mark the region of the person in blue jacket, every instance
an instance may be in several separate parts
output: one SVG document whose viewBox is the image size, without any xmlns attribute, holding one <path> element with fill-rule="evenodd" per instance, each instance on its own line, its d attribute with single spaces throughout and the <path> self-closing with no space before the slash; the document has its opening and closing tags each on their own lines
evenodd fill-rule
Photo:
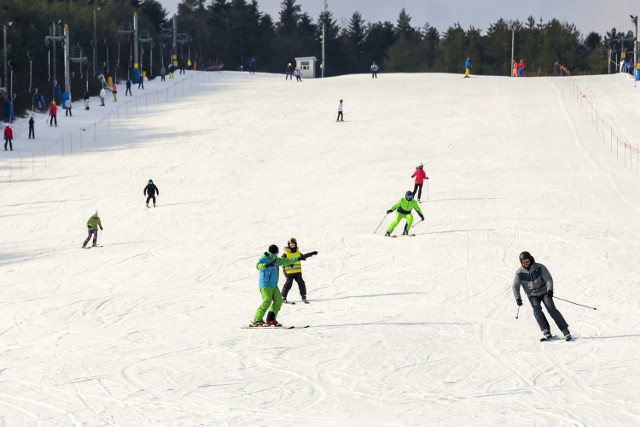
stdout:
<svg viewBox="0 0 640 427">
<path fill-rule="evenodd" d="M 465 62 L 465 73 L 464 77 L 467 78 L 471 77 L 470 76 L 471 62 L 469 57 L 468 56 Z"/>
<path fill-rule="evenodd" d="M 305 254 L 299 257 L 287 258 L 278 258 L 279 249 L 276 245 L 272 244 L 267 251 L 260 258 L 257 263 L 256 268 L 260 271 L 259 276 L 259 286 L 262 297 L 262 302 L 255 313 L 253 320 L 250 326 L 282 326 L 276 319 L 277 315 L 283 304 L 282 296 L 278 286 L 278 273 L 279 267 L 292 265 L 299 261 L 305 259 Z M 263 322 L 263 318 L 268 309 L 267 322 Z"/>
</svg>

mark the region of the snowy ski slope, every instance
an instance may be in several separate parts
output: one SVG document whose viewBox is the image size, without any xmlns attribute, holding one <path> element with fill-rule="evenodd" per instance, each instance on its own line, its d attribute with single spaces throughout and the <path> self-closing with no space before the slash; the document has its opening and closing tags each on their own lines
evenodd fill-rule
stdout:
<svg viewBox="0 0 640 427">
<path fill-rule="evenodd" d="M 117 103 L 84 111 L 78 103 L 72 120 L 59 113 L 59 128 L 44 127 L 44 116 L 37 116 L 37 141 L 26 141 L 26 123 L 17 123 L 13 150 L 0 157 L 0 425 L 15 426 L 247 426 L 533 426 L 640 426 L 640 304 L 638 299 L 640 243 L 640 178 L 634 158 L 627 168 L 595 125 L 593 113 L 581 106 L 571 84 L 579 84 L 604 120 L 637 146 L 640 124 L 639 89 L 622 76 L 522 79 L 434 74 L 359 75 L 291 82 L 278 75 L 225 72 L 203 77 L 200 84 L 170 92 L 158 80 L 146 84 L 147 93 L 166 90 L 146 107 L 97 128 L 96 139 L 71 156 L 49 152 L 48 166 L 16 182 L 16 158 L 30 158 L 63 132 L 101 120 Z M 289 237 L 296 237 L 303 251 L 320 251 L 303 265 L 311 304 L 284 305 L 278 320 L 287 325 L 312 325 L 302 330 L 243 330 L 260 302 L 255 262 L 272 242 L 282 247 Z M 596 307 L 596 311 L 556 301 L 577 340 L 542 343 L 527 300 L 518 319 L 510 285 L 522 250 L 528 250 L 554 275 L 556 296 Z M 417 163 L 425 162 L 429 185 L 428 200 L 422 200 L 426 221 L 415 226 L 416 238 L 383 239 L 391 214 L 373 235 L 386 210 L 413 186 L 410 177 Z M 103 222 L 102 248 L 81 251 L 86 219 L 97 209 Z M 149 177 L 159 186 L 158 208 L 146 209 L 142 191 Z M 346 123 L 335 123 L 337 101 L 344 98 Z M 290 299 L 300 299 L 295 284 Z M 11 184 L 7 172 L 12 158 Z"/>
</svg>

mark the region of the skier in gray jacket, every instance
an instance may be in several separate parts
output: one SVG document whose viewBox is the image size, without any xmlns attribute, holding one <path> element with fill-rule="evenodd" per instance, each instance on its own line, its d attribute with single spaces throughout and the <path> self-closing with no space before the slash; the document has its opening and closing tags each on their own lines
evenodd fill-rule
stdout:
<svg viewBox="0 0 640 427">
<path fill-rule="evenodd" d="M 522 306 L 522 301 L 520 292 L 520 288 L 523 288 L 533 309 L 534 316 L 543 334 L 545 339 L 551 339 L 550 326 L 542 310 L 542 303 L 546 307 L 547 311 L 563 334 L 566 340 L 570 340 L 571 338 L 567 323 L 562 315 L 555 306 L 553 299 L 553 280 L 548 270 L 544 265 L 537 263 L 530 253 L 525 251 L 521 253 L 519 257 L 521 266 L 516 272 L 512 287 L 513 293 L 518 306 Z"/>
</svg>

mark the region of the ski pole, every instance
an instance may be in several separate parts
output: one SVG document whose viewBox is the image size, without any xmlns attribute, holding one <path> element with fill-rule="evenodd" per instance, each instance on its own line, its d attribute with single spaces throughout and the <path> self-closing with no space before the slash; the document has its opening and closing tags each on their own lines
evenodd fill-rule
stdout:
<svg viewBox="0 0 640 427">
<path fill-rule="evenodd" d="M 387 213 L 383 218 L 382 220 L 376 229 L 375 228 L 374 234 L 376 233 L 382 223 L 383 221 L 384 223 L 384 221 L 388 215 Z"/>
<path fill-rule="evenodd" d="M 520 306 L 518 306 L 517 311 L 516 317 L 514 318 L 518 319 L 519 318 L 518 315 L 519 317 Z"/>
<path fill-rule="evenodd" d="M 560 300 L 576 305 L 580 306 L 594 310 L 597 310 L 597 308 L 573 302 L 572 301 L 561 298 L 554 295 L 554 298 Z"/>
</svg>

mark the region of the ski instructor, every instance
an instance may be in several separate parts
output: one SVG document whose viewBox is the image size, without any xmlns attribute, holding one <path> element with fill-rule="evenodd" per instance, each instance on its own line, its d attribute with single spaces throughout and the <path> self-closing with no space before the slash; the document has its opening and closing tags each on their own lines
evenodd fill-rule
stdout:
<svg viewBox="0 0 640 427">
<path fill-rule="evenodd" d="M 550 326 L 542 310 L 542 303 L 546 307 L 547 311 L 563 334 L 566 340 L 571 340 L 571 336 L 565 319 L 555 306 L 553 299 L 553 280 L 547 268 L 543 265 L 536 262 L 529 252 L 525 251 L 519 255 L 521 266 L 516 272 L 512 287 L 513 293 L 518 306 L 522 306 L 522 301 L 519 287 L 523 288 L 533 309 L 534 316 L 544 336 L 544 340 L 550 339 L 552 335 L 550 331 Z"/>
<path fill-rule="evenodd" d="M 269 246 L 268 251 L 263 254 L 258 261 L 256 267 L 260 271 L 259 278 L 259 286 L 263 301 L 256 311 L 253 321 L 250 326 L 258 327 L 263 326 L 283 326 L 276 319 L 278 313 L 283 303 L 282 296 L 278 286 L 278 271 L 279 267 L 292 265 L 299 261 L 304 260 L 315 254 L 313 253 L 303 254 L 298 257 L 284 258 L 278 258 L 279 248 L 274 244 Z M 263 320 L 264 314 L 268 311 L 266 324 Z"/>
<path fill-rule="evenodd" d="M 413 198 L 413 191 L 407 191 L 403 197 L 386 212 L 389 214 L 397 209 L 396 219 L 390 224 L 386 231 L 385 236 L 390 237 L 391 233 L 402 219 L 406 219 L 406 224 L 402 235 L 408 235 L 413 222 L 413 216 L 411 213 L 414 208 L 416 210 L 422 221 L 424 221 L 424 216 L 417 202 Z"/>
</svg>

